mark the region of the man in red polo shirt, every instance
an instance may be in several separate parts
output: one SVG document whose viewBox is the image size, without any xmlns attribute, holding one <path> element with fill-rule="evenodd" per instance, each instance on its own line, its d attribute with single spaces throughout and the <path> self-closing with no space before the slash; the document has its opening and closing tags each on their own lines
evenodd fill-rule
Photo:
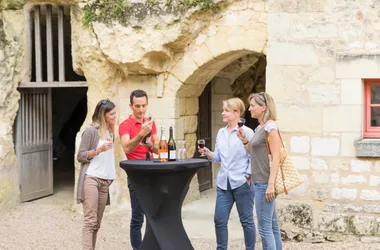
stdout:
<svg viewBox="0 0 380 250">
<path fill-rule="evenodd" d="M 145 116 L 148 104 L 148 97 L 145 91 L 141 90 L 134 90 L 130 96 L 130 107 L 133 113 L 127 119 L 120 124 L 119 129 L 119 133 L 123 149 L 128 160 L 146 159 L 146 153 L 149 152 L 152 158 L 152 152 L 157 154 L 159 141 L 156 128 L 154 121 L 150 121 Z M 128 186 L 130 194 L 132 216 L 130 226 L 130 239 L 133 250 L 139 250 L 142 241 L 141 232 L 142 225 L 144 221 L 144 214 L 133 189 L 129 177 L 128 179 Z M 143 143 L 142 141 L 151 131 L 150 141 L 147 143 Z"/>
</svg>

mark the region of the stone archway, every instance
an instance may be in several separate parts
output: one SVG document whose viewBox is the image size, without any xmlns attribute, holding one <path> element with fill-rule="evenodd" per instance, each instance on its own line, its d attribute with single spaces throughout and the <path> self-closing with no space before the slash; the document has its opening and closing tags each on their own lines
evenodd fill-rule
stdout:
<svg viewBox="0 0 380 250">
<path fill-rule="evenodd" d="M 125 27 L 119 23 L 113 23 L 110 27 L 100 22 L 93 22 L 93 32 L 81 28 L 80 8 L 73 8 L 73 21 L 77 28 L 73 30 L 73 38 L 75 46 L 75 55 L 74 65 L 76 70 L 83 72 L 89 82 L 88 103 L 89 111 L 93 108 L 97 100 L 103 96 L 112 97 L 120 108 L 120 120 L 125 118 L 129 112 L 128 106 L 129 102 L 128 95 L 133 89 L 142 88 L 147 91 L 149 98 L 149 112 L 153 114 L 158 126 L 162 125 L 167 128 L 170 124 L 174 125 L 175 138 L 188 140 L 187 147 L 195 142 L 196 136 L 198 105 L 198 97 L 208 82 L 224 68 L 242 57 L 265 54 L 267 39 L 267 15 L 264 1 L 256 1 L 252 3 L 237 1 L 232 1 L 217 11 L 210 11 L 193 14 L 190 18 L 184 17 L 183 24 L 177 24 L 177 20 L 181 19 L 175 15 L 169 15 L 167 28 L 172 31 L 164 34 L 160 29 L 162 20 L 153 15 L 146 18 L 141 28 Z M 123 170 L 114 184 L 115 190 L 111 196 L 115 202 L 122 205 L 129 193 L 120 191 L 126 186 Z M 194 200 L 199 197 L 198 182 L 194 180 L 187 196 L 187 201 Z M 117 161 L 125 159 L 124 153 L 120 150 L 116 154 Z M 194 148 L 188 147 L 189 156 L 194 153 Z M 86 121 L 90 120 L 89 114 Z"/>
<path fill-rule="evenodd" d="M 252 60 L 252 64 L 247 63 L 230 78 L 234 80 L 247 70 L 251 66 L 256 62 L 259 55 L 265 54 L 267 39 L 266 29 L 262 29 L 263 22 L 258 30 L 255 24 L 247 28 L 242 24 L 248 20 L 242 21 L 247 17 L 243 11 L 242 13 L 235 13 L 235 26 L 226 25 L 224 17 L 220 19 L 218 23 L 211 23 L 209 27 L 198 35 L 187 47 L 181 58 L 175 63 L 167 75 L 164 76 L 163 85 L 163 95 L 166 97 L 175 97 L 179 116 L 175 123 L 175 127 L 179 136 L 183 135 L 183 139 L 187 140 L 187 147 L 188 155 L 192 156 L 195 151 L 196 136 L 198 105 L 198 97 L 202 92 L 205 86 L 220 72 L 229 65 L 242 58 L 248 60 Z M 187 198 L 189 201 L 199 197 L 198 184 L 198 180 L 193 180 Z M 261 15 L 266 17 L 266 12 Z"/>
</svg>

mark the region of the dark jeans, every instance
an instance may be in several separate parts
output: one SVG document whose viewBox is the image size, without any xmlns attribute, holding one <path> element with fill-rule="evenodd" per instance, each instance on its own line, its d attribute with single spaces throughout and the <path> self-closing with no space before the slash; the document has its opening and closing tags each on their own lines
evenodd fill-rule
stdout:
<svg viewBox="0 0 380 250">
<path fill-rule="evenodd" d="M 215 225 L 216 234 L 217 242 L 217 250 L 226 250 L 228 246 L 228 230 L 227 226 L 231 210 L 235 201 L 236 205 L 240 219 L 241 224 L 243 228 L 244 234 L 245 244 L 246 250 L 253 250 L 255 247 L 256 237 L 256 233 L 255 226 L 253 218 L 253 210 L 254 196 L 253 185 L 245 183 L 243 185 L 235 189 L 223 190 L 218 187 L 217 190 L 217 195 L 214 219 Z"/>
<path fill-rule="evenodd" d="M 255 196 L 255 204 L 258 223 L 258 228 L 262 241 L 262 250 L 282 250 L 282 245 L 280 229 L 278 223 L 276 213 L 275 198 L 272 202 L 267 202 L 265 195 L 268 184 L 254 184 Z"/>
<path fill-rule="evenodd" d="M 144 213 L 142 209 L 134 191 L 132 187 L 130 179 L 128 177 L 128 186 L 130 194 L 131 207 L 132 211 L 132 216 L 130 226 L 130 239 L 133 250 L 139 250 L 142 241 L 142 237 L 141 230 L 144 220 Z"/>
</svg>

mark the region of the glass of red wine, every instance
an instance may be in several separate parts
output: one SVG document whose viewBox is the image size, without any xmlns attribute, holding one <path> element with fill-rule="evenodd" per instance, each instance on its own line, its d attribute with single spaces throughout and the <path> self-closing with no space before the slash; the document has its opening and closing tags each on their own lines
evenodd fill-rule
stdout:
<svg viewBox="0 0 380 250">
<path fill-rule="evenodd" d="M 241 127 L 245 124 L 245 119 L 244 118 L 240 118 L 240 120 L 238 122 L 238 126 Z"/>
<path fill-rule="evenodd" d="M 205 146 L 205 140 L 204 139 L 200 139 L 199 141 L 198 139 L 198 144 L 199 148 L 203 149 Z M 205 156 L 203 153 L 199 156 Z"/>
</svg>

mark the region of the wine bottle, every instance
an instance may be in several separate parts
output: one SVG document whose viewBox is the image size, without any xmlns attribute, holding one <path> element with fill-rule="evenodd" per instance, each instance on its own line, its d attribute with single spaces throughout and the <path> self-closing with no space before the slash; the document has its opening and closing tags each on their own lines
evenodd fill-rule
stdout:
<svg viewBox="0 0 380 250">
<path fill-rule="evenodd" d="M 143 138 L 142 143 L 147 144 L 150 142 L 151 132 L 151 131 Z M 151 121 L 152 117 L 151 114 L 149 114 L 148 121 Z"/>
<path fill-rule="evenodd" d="M 169 159 L 167 160 L 172 161 L 176 161 L 176 145 L 173 136 L 173 130 L 172 126 L 170 126 L 169 131 L 170 136 L 169 134 L 168 148 L 169 154 L 168 153 Z"/>
<path fill-rule="evenodd" d="M 158 155 L 161 162 L 167 162 L 168 160 L 168 144 L 167 142 L 164 134 L 165 130 L 164 126 L 161 126 L 161 137 L 159 142 Z"/>
</svg>

